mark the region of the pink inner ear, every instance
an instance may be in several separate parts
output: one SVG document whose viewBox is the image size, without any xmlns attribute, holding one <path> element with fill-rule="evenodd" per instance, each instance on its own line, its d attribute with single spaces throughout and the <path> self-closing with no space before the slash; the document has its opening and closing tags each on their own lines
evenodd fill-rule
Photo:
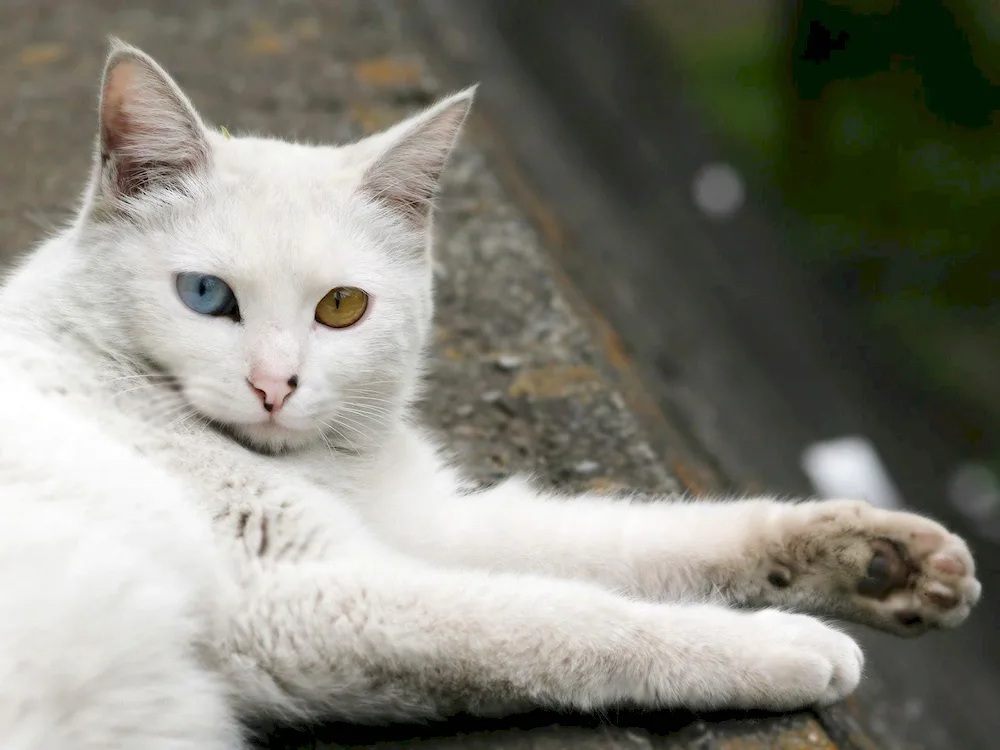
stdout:
<svg viewBox="0 0 1000 750">
<path fill-rule="evenodd" d="M 136 61 L 124 60 L 108 72 L 102 99 L 101 119 L 102 137 L 102 163 L 114 165 L 114 190 L 119 195 L 136 195 L 159 181 L 168 181 L 180 173 L 194 170 L 205 157 L 205 151 L 193 113 L 186 112 L 186 106 L 172 95 L 167 84 L 156 80 L 156 72 L 144 70 Z"/>
<path fill-rule="evenodd" d="M 418 122 L 414 127 L 377 159 L 369 169 L 362 184 L 369 194 L 388 205 L 398 213 L 418 226 L 423 225 L 432 207 L 442 171 L 446 164 L 468 110 L 471 99 L 467 95 L 438 106 L 438 111 L 417 116 Z"/>
<path fill-rule="evenodd" d="M 135 123 L 125 110 L 126 91 L 132 87 L 135 77 L 134 66 L 129 63 L 122 63 L 110 71 L 103 94 L 101 118 L 103 133 L 103 145 L 106 152 L 117 152 L 126 147 L 127 138 L 126 133 L 135 128 Z"/>
</svg>

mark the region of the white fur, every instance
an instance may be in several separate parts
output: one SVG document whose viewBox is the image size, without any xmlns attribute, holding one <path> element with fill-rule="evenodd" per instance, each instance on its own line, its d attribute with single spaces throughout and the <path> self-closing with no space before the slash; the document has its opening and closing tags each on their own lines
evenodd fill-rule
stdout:
<svg viewBox="0 0 1000 750">
<path fill-rule="evenodd" d="M 334 717 L 362 721 L 438 717 L 460 710 L 499 712 L 536 704 L 589 710 L 620 702 L 651 706 L 790 708 L 838 700 L 857 686 L 863 659 L 853 640 L 814 618 L 775 610 L 735 611 L 721 603 L 802 607 L 891 627 L 892 608 L 851 594 L 841 579 L 862 576 L 871 554 L 866 529 L 899 520 L 868 520 L 858 505 L 787 505 L 768 500 L 689 504 L 544 497 L 519 480 L 471 495 L 410 416 L 431 326 L 430 201 L 473 95 L 462 91 L 381 135 L 339 149 L 223 135 L 207 128 L 166 74 L 142 52 L 116 43 L 104 78 L 101 126 L 92 180 L 76 222 L 35 251 L 8 280 L 0 296 L 0 388 L 6 407 L 0 433 L 0 610 L 0 743 L 6 750 L 131 747 L 204 750 L 239 746 L 238 719 L 265 714 L 286 718 Z M 196 315 L 180 302 L 172 277 L 182 271 L 217 274 L 236 291 L 242 321 Z M 337 285 L 362 288 L 372 299 L 365 317 L 352 328 L 330 330 L 313 321 L 317 301 Z M 298 375 L 299 386 L 273 420 L 245 380 L 252 368 Z M 940 537 L 968 569 L 956 585 L 964 597 L 959 612 L 941 613 L 942 624 L 958 624 L 978 596 L 970 557 L 947 535 Z M 828 569 L 795 557 L 801 542 L 838 545 L 844 565 Z M 775 569 L 787 572 L 795 584 L 776 589 L 767 579 Z"/>
</svg>

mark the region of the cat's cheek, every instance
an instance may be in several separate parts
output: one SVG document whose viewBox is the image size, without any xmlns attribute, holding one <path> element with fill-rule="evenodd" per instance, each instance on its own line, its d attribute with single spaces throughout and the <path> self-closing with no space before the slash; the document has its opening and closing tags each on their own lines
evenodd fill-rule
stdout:
<svg viewBox="0 0 1000 750">
<path fill-rule="evenodd" d="M 245 398 L 241 398 L 236 394 L 229 393 L 223 396 L 226 391 L 222 386 L 215 388 L 200 387 L 192 383 L 182 385 L 182 390 L 186 399 L 196 411 L 213 420 L 222 423 L 249 423 L 262 420 L 265 415 L 258 403 L 248 394 Z"/>
</svg>

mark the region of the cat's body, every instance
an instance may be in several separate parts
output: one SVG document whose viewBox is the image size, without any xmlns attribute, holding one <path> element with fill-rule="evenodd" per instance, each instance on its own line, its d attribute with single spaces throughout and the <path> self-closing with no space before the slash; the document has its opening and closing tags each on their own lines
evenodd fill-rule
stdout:
<svg viewBox="0 0 1000 750">
<path fill-rule="evenodd" d="M 37 250 L 0 291 L 0 390 L 9 401 L 0 437 L 0 488 L 4 497 L 0 573 L 0 640 L 0 744 L 12 750 L 49 747 L 236 748 L 239 717 L 262 715 L 376 721 L 438 717 L 457 711 L 499 712 L 537 704 L 584 709 L 613 705 L 789 708 L 837 700 L 853 690 L 861 676 L 862 654 L 851 639 L 811 617 L 779 611 L 737 612 L 725 604 L 797 608 L 856 620 L 905 635 L 960 624 L 980 595 L 966 544 L 931 521 L 850 502 L 783 504 L 768 499 L 707 503 L 546 498 L 517 480 L 483 492 L 470 492 L 410 417 L 432 311 L 428 202 L 472 98 L 466 91 L 381 135 L 338 150 L 210 133 L 164 72 L 135 49 L 115 47 L 102 90 L 101 133 L 91 186 L 75 224 Z M 360 289 L 368 305 L 357 318 L 343 319 Z M 320 312 L 334 289 L 348 290 Z"/>
</svg>

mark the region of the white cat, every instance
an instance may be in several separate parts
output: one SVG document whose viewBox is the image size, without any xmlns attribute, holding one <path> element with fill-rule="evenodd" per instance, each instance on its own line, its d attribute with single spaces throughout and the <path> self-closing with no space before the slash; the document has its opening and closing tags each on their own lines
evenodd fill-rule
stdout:
<svg viewBox="0 0 1000 750">
<path fill-rule="evenodd" d="M 381 134 L 338 149 L 231 136 L 209 129 L 167 74 L 143 52 L 115 42 L 103 78 L 96 154 L 90 183 L 74 224 L 41 246 L 11 275 L 0 295 L 0 390 L 7 406 L 0 430 L 0 745 L 6 750 L 126 748 L 186 750 L 240 747 L 240 717 L 337 718 L 354 721 L 424 719 L 460 711 L 499 712 L 535 705 L 588 710 L 613 705 L 790 708 L 838 701 L 861 679 L 862 654 L 852 639 L 800 610 L 859 621 L 906 636 L 962 623 L 981 593 L 967 545 L 932 521 L 851 501 L 786 503 L 763 499 L 691 503 L 545 497 L 519 480 L 473 493 L 444 461 L 410 414 L 431 326 L 430 201 L 474 95 L 460 92 Z"/>
</svg>

